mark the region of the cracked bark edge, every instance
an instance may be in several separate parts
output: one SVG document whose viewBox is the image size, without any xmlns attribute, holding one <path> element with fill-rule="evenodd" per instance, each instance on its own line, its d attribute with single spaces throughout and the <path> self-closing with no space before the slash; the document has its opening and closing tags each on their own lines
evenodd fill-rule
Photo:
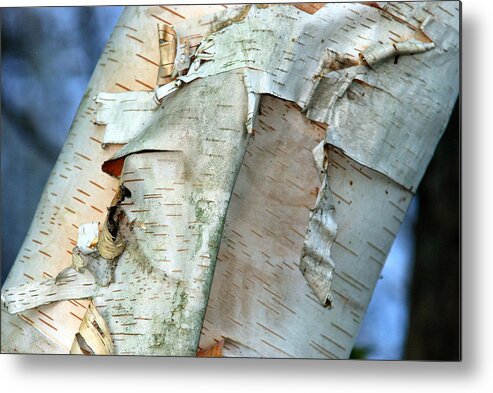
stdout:
<svg viewBox="0 0 493 393">
<path fill-rule="evenodd" d="M 70 351 L 70 354 L 88 355 L 110 355 L 114 353 L 114 347 L 108 327 L 105 321 L 98 311 L 92 301 L 87 308 L 78 331 L 75 335 Z"/>
</svg>

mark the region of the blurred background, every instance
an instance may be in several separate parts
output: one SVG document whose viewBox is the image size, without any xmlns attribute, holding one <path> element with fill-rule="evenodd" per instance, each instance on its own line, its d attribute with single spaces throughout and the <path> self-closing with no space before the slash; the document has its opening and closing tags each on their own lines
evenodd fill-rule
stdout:
<svg viewBox="0 0 493 393">
<path fill-rule="evenodd" d="M 124 7 L 53 7 L 49 8 L 0 8 L 1 30 L 1 224 L 1 280 L 3 284 L 25 237 L 45 184 L 60 151 L 96 63 Z M 351 357 L 360 359 L 459 360 L 460 356 L 460 150 L 459 107 L 457 103 L 448 127 L 407 214 L 384 268 Z"/>
</svg>

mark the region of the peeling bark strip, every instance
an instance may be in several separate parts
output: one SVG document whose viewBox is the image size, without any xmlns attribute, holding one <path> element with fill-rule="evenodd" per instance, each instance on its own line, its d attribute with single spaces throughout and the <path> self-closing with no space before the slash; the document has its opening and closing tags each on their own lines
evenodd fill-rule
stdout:
<svg viewBox="0 0 493 393">
<path fill-rule="evenodd" d="M 172 77 L 177 50 L 177 37 L 173 27 L 159 22 L 158 27 L 160 61 L 160 62 L 157 80 L 157 87 L 171 82 L 173 79 Z"/>
<path fill-rule="evenodd" d="M 2 301 L 9 313 L 17 313 L 47 304 L 63 300 L 90 298 L 95 294 L 96 283 L 93 275 L 89 272 L 79 273 L 73 268 L 69 267 L 60 272 L 55 279 L 51 279 L 31 282 L 15 287 L 11 287 L 2 291 Z"/>
<path fill-rule="evenodd" d="M 151 114 L 154 112 L 158 105 L 153 99 L 154 95 L 153 91 L 141 91 L 137 92 L 129 92 L 117 95 L 108 93 L 98 93 L 94 98 L 95 103 L 100 105 L 97 111 L 95 112 L 94 123 L 98 125 L 105 125 L 105 130 L 102 141 L 103 145 L 112 144 L 122 144 L 126 143 L 140 133 L 151 118 Z"/>
<path fill-rule="evenodd" d="M 58 231 L 46 231 L 43 215 L 54 217 L 70 237 L 81 222 L 100 221 L 116 183 L 96 173 L 102 161 L 104 171 L 119 177 L 130 194 L 119 206 L 124 215 L 121 221 L 110 207 L 104 238 L 115 243 L 119 232 L 128 243 L 116 265 L 100 257 L 73 249 L 73 272 L 97 283 L 91 297 L 107 322 L 116 354 L 195 355 L 200 336 L 200 348 L 207 348 L 225 336 L 224 356 L 317 357 L 348 357 L 373 289 L 407 206 L 443 129 L 457 93 L 458 51 L 458 9 L 455 2 L 444 2 L 438 9 L 434 3 L 373 5 L 357 4 L 329 4 L 309 9 L 310 14 L 290 6 L 249 6 L 218 12 L 219 7 L 174 8 L 172 13 L 156 7 L 126 10 L 107 49 L 121 61 L 97 69 L 87 97 L 119 87 L 137 91 L 155 78 L 159 54 L 149 43 L 155 39 L 155 20 L 170 20 L 177 34 L 175 68 L 177 79 L 152 91 L 97 95 L 96 125 L 91 125 L 83 113 L 92 104 L 84 100 L 65 149 L 66 162 L 74 161 L 83 174 L 63 189 L 48 187 L 32 228 L 6 287 L 61 270 L 68 262 L 63 247 L 47 248 L 35 237 L 41 228 L 55 246 L 67 241 Z M 69 349 L 75 337 L 81 351 L 91 352 L 87 339 L 75 335 L 79 324 L 66 318 L 79 303 L 52 305 L 64 322 L 49 333 Z M 30 341 L 19 333 L 33 329 L 43 332 L 33 310 L 21 315 L 24 329 L 2 329 L 2 345 L 31 352 Z M 89 211 L 81 211 L 55 195 L 79 192 L 83 179 L 91 187 Z M 384 52 L 417 53 L 399 57 L 397 64 L 386 56 L 374 57 L 380 62 L 373 70 L 367 61 L 373 44 L 385 45 Z M 87 145 L 87 130 L 105 143 L 129 143 L 115 154 L 113 146 Z M 36 307 L 19 291 L 10 294 L 10 307 Z M 217 269 L 201 335 L 202 323 L 217 254 Z M 125 29 L 131 26 L 141 41 L 125 42 Z M 423 53 L 421 42 L 432 42 L 436 47 Z M 301 254 L 300 266 L 317 299 L 296 267 Z M 285 101 L 295 102 L 314 123 L 299 114 L 298 107 Z M 318 145 L 315 154 L 319 169 L 315 169 L 311 152 Z M 180 58 L 192 66 L 177 69 Z M 333 306 L 329 313 L 317 303 Z M 248 142 L 246 130 L 257 135 Z M 200 19 L 183 19 L 198 12 Z M 2 323 L 13 320 L 4 312 Z M 320 123 L 330 124 L 327 135 Z M 55 280 L 48 285 L 59 290 Z M 64 169 L 57 164 L 54 174 Z M 404 47 L 417 40 L 416 47 Z"/>
<path fill-rule="evenodd" d="M 375 44 L 370 46 L 361 53 L 360 54 L 361 59 L 365 61 L 372 68 L 379 64 L 402 55 L 410 55 L 425 52 L 434 48 L 436 46 L 432 43 L 425 43 L 415 40 L 409 40 L 409 41 L 392 44 Z"/>
<path fill-rule="evenodd" d="M 300 269 L 305 278 L 316 295 L 321 304 L 325 307 L 332 308 L 333 304 L 333 296 L 331 292 L 331 285 L 335 267 L 330 255 L 332 247 L 336 237 L 337 227 L 334 217 L 335 207 L 330 201 L 331 194 L 328 188 L 327 178 L 325 178 L 315 206 L 310 214 L 306 236 L 301 255 Z"/>
<path fill-rule="evenodd" d="M 105 322 L 92 302 L 90 302 L 80 326 L 79 330 L 76 334 L 70 350 L 70 354 L 97 355 L 110 355 L 114 353 L 114 349 L 109 330 Z"/>
</svg>

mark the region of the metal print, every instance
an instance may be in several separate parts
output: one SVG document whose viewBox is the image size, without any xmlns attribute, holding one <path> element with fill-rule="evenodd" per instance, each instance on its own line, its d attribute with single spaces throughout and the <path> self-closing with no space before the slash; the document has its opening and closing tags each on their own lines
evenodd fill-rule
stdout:
<svg viewBox="0 0 493 393">
<path fill-rule="evenodd" d="M 2 290 L 2 352 L 101 355 L 196 356 L 345 359 L 350 356 L 369 303 L 396 234 L 448 122 L 459 93 L 459 5 L 457 1 L 400 3 L 388 2 L 164 6 L 126 7 L 95 69 L 65 143 L 45 189 L 30 228 Z"/>
</svg>

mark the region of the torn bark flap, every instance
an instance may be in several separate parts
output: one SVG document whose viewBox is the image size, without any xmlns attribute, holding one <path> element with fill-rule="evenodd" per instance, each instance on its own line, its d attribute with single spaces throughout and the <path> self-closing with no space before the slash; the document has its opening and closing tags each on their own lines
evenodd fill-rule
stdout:
<svg viewBox="0 0 493 393">
<path fill-rule="evenodd" d="M 110 333 L 107 325 L 103 318 L 99 313 L 97 309 L 92 302 L 90 302 L 82 321 L 78 331 L 75 335 L 70 352 L 72 354 L 95 355 L 110 355 L 114 353 L 114 348 Z"/>
<path fill-rule="evenodd" d="M 158 26 L 159 46 L 160 56 L 160 62 L 157 80 L 157 84 L 158 86 L 166 84 L 172 81 L 172 77 L 177 49 L 177 41 L 178 41 L 176 33 L 173 27 L 163 23 L 159 23 Z"/>
<path fill-rule="evenodd" d="M 435 47 L 434 43 L 423 42 L 413 39 L 406 41 L 393 44 L 381 44 L 379 43 L 371 45 L 360 54 L 360 57 L 372 68 L 383 62 L 401 55 L 408 55 L 422 53 L 432 49 Z"/>
<path fill-rule="evenodd" d="M 91 222 L 89 223 L 81 224 L 78 229 L 78 238 L 77 245 L 79 250 L 84 254 L 89 254 L 95 251 L 99 240 L 99 222 Z"/>
<path fill-rule="evenodd" d="M 50 279 L 42 281 L 36 281 L 5 289 L 2 293 L 2 299 L 9 313 L 13 314 L 54 302 L 63 300 L 88 298 L 94 295 L 96 287 L 95 279 L 91 273 L 87 271 L 79 274 L 72 266 L 61 271 L 55 279 Z"/>
<path fill-rule="evenodd" d="M 320 303 L 325 307 L 332 308 L 333 304 L 333 297 L 331 293 L 331 286 L 333 274 L 335 267 L 330 255 L 332 245 L 335 240 L 337 230 L 337 226 L 334 217 L 335 209 L 329 202 L 329 189 L 326 175 L 316 205 L 310 216 L 306 237 L 303 247 L 300 265 L 300 269 L 308 283 L 316 295 Z"/>
<path fill-rule="evenodd" d="M 103 144 L 122 144 L 127 143 L 145 129 L 146 124 L 152 119 L 152 115 L 155 111 L 158 105 L 154 99 L 154 91 L 134 91 L 136 92 L 115 93 L 99 93 L 94 99 L 98 107 L 95 113 L 94 123 L 100 125 L 106 125 L 103 140 Z"/>
<path fill-rule="evenodd" d="M 326 162 L 325 147 L 326 143 L 323 139 L 314 149 L 313 147 L 312 153 L 314 161 L 314 163 L 317 169 L 320 180 L 323 181 L 326 169 L 325 160 Z"/>
</svg>

